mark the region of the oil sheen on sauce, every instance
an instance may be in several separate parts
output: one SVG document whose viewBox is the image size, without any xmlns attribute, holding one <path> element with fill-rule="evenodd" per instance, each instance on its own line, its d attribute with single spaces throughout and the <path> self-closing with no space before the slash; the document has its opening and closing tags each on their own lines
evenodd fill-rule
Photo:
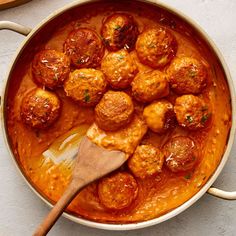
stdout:
<svg viewBox="0 0 236 236">
<path fill-rule="evenodd" d="M 58 200 L 68 184 L 73 166 L 73 160 L 67 161 L 53 161 L 49 158 L 45 158 L 42 154 L 54 142 L 60 136 L 71 130 L 71 134 L 84 135 L 87 129 L 94 119 L 94 114 L 92 108 L 82 108 L 66 97 L 62 88 L 55 91 L 59 96 L 62 102 L 62 111 L 59 120 L 49 129 L 41 131 L 35 131 L 22 124 L 20 116 L 20 106 L 23 95 L 38 86 L 32 80 L 30 61 L 37 50 L 45 48 L 63 51 L 63 44 L 69 32 L 75 27 L 86 27 L 95 29 L 99 34 L 104 17 L 116 11 L 126 12 L 133 15 L 138 23 L 140 32 L 146 27 L 165 26 L 176 36 L 178 43 L 178 49 L 177 56 L 192 56 L 200 60 L 207 66 L 209 78 L 212 82 L 208 89 L 201 95 L 212 106 L 212 123 L 206 130 L 191 132 L 184 130 L 179 127 L 170 133 L 163 135 L 158 135 L 149 131 L 142 142 L 151 143 L 161 148 L 169 137 L 184 134 L 195 140 L 201 153 L 201 158 L 195 170 L 182 174 L 171 173 L 164 167 L 162 173 L 155 177 L 142 180 L 138 179 L 139 192 L 136 200 L 128 209 L 120 211 L 110 211 L 103 207 L 98 198 L 97 191 L 97 183 L 93 183 L 80 192 L 68 207 L 68 211 L 81 217 L 101 222 L 125 223 L 142 221 L 154 218 L 164 214 L 179 206 L 192 197 L 207 181 L 214 172 L 218 165 L 224 152 L 231 124 L 231 111 L 229 90 L 223 73 L 216 58 L 195 32 L 180 20 L 160 9 L 153 9 L 141 3 L 126 2 L 125 6 L 121 3 L 102 2 L 83 6 L 64 16 L 65 23 L 56 25 L 55 23 L 50 35 L 39 34 L 34 40 L 37 46 L 30 56 L 18 63 L 18 67 L 12 75 L 8 94 L 7 125 L 12 148 L 22 170 L 32 185 L 49 201 L 54 202 Z M 141 72 L 150 69 L 142 64 L 138 60 L 135 50 L 131 53 Z M 122 170 L 129 171 L 125 165 Z M 170 100 L 175 98 L 170 96 Z"/>
</svg>

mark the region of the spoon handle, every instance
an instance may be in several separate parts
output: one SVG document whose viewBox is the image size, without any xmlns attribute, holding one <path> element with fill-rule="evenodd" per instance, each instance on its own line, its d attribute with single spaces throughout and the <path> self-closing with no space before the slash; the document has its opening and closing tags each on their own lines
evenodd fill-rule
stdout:
<svg viewBox="0 0 236 236">
<path fill-rule="evenodd" d="M 33 235 L 34 236 L 45 236 L 50 230 L 57 220 L 61 215 L 66 207 L 67 207 L 77 194 L 85 185 L 84 181 L 80 183 L 82 184 L 78 184 L 78 182 L 76 187 L 75 184 L 71 183 L 65 191 L 63 195 L 62 196 L 42 222 L 36 230 Z"/>
</svg>

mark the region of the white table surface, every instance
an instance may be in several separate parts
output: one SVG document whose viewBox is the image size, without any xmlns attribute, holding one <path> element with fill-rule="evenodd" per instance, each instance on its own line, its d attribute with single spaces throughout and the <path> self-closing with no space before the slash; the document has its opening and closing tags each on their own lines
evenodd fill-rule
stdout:
<svg viewBox="0 0 236 236">
<path fill-rule="evenodd" d="M 200 200 L 187 210 L 173 219 L 158 225 L 144 229 L 134 231 L 122 232 L 112 232 L 85 227 L 72 222 L 64 218 L 60 219 L 52 230 L 49 235 L 55 235 L 60 236 L 65 235 L 102 236 L 106 236 L 110 235 L 117 236 L 125 235 L 130 236 L 155 236 L 153 235 L 176 236 L 189 235 L 193 236 L 204 235 L 212 236 L 219 235 L 236 236 L 236 201 L 225 201 L 205 194 Z M 41 220 L 48 212 L 48 208 L 29 188 L 17 171 L 7 151 L 1 134 L 0 137 L 0 236 L 23 235 L 30 235 Z M 215 42 L 221 51 L 230 69 L 236 86 L 236 0 L 166 0 L 164 1 L 191 17 L 200 24 Z M 70 2 L 69 0 L 34 0 L 27 4 L 16 8 L 0 11 L 0 20 L 11 20 L 33 28 L 37 24 L 52 12 Z M 24 37 L 9 31 L 0 31 L 0 89 L 2 90 L 6 75 L 7 69 L 17 48 L 18 48 Z M 230 158 L 222 173 L 214 185 L 227 190 L 236 190 L 236 141 L 234 147 L 231 153 Z"/>
</svg>

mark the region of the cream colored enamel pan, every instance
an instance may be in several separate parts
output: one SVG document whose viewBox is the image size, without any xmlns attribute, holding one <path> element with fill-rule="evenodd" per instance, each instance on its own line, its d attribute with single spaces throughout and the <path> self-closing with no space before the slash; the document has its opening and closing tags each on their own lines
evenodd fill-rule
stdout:
<svg viewBox="0 0 236 236">
<path fill-rule="evenodd" d="M 188 208 L 207 192 L 212 195 L 223 199 L 232 200 L 236 200 L 236 192 L 228 192 L 212 187 L 212 185 L 221 172 L 229 156 L 233 144 L 235 133 L 235 125 L 236 117 L 235 113 L 236 109 L 235 100 L 235 93 L 231 76 L 228 68 L 224 60 L 222 55 L 214 43 L 204 31 L 192 20 L 177 10 L 165 4 L 165 3 L 153 0 L 143 0 L 142 2 L 149 4 L 151 8 L 156 6 L 176 15 L 182 19 L 195 29 L 210 46 L 213 50 L 221 63 L 223 69 L 229 86 L 232 106 L 232 126 L 230 132 L 226 149 L 221 161 L 214 173 L 208 181 L 202 188 L 202 189 L 186 202 L 180 206 L 173 210 L 157 218 L 143 222 L 138 223 L 120 224 L 113 224 L 99 223 L 80 218 L 67 213 L 62 214 L 67 218 L 75 222 L 91 227 L 109 230 L 128 230 L 148 227 L 165 221 L 179 214 Z M 27 36 L 17 51 L 9 68 L 5 86 L 2 97 L 1 114 L 3 119 L 1 119 L 2 123 L 3 133 L 6 143 L 6 145 L 18 169 L 25 180 L 34 192 L 45 202 L 51 207 L 53 206 L 34 188 L 21 170 L 10 147 L 7 137 L 6 130 L 5 110 L 6 98 L 5 92 L 8 87 L 10 75 L 18 58 L 26 45 L 29 43 L 34 35 L 43 28 L 53 19 L 65 12 L 71 9 L 87 3 L 96 2 L 91 0 L 81 0 L 69 4 L 53 13 L 32 30 L 30 28 L 7 21 L 0 22 L 0 29 L 8 29 Z"/>
</svg>

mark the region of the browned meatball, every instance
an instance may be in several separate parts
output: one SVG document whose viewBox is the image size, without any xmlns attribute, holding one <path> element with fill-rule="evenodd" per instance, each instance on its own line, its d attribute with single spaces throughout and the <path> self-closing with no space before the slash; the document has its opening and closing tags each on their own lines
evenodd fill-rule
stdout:
<svg viewBox="0 0 236 236">
<path fill-rule="evenodd" d="M 69 35 L 64 45 L 64 50 L 66 54 L 70 57 L 72 62 L 75 67 L 80 68 L 92 67 L 94 68 L 100 65 L 100 63 L 104 54 L 104 47 L 102 41 L 99 36 L 96 32 L 90 29 L 84 28 L 79 28 L 79 29 L 72 31 Z"/>
<path fill-rule="evenodd" d="M 21 108 L 21 118 L 23 122 L 33 128 L 38 129 L 43 129 L 48 127 L 54 123 L 57 119 L 59 117 L 60 111 L 60 101 L 56 94 L 53 93 L 39 88 L 37 88 L 32 91 L 25 96 L 22 101 Z"/>
<path fill-rule="evenodd" d="M 166 164 L 169 169 L 173 172 L 177 172 L 186 171 L 192 169 L 195 165 L 197 161 L 198 157 L 198 154 L 196 146 L 194 142 L 191 138 L 183 136 L 179 136 L 177 137 L 171 138 L 164 146 L 163 150 L 164 152 Z"/>
<path fill-rule="evenodd" d="M 177 98 L 175 103 L 174 110 L 176 114 L 177 120 L 180 126 L 185 127 L 191 130 L 195 130 L 206 127 L 210 120 L 211 114 L 209 107 L 204 101 L 204 100 L 196 96 L 192 95 L 184 95 L 182 96 Z"/>
<path fill-rule="evenodd" d="M 125 50 L 124 49 L 119 51 L 109 53 L 102 61 L 101 68 L 106 77 L 107 80 L 111 87 L 115 89 L 123 89 L 128 87 L 137 73 L 138 71 L 137 67 L 129 53 Z"/>
<path fill-rule="evenodd" d="M 137 54 L 141 62 L 144 64 L 154 68 L 161 68 L 167 65 L 173 59 L 176 54 L 177 50 L 177 42 L 174 36 L 167 30 L 163 28 L 153 28 L 145 30 L 142 34 L 139 35 L 139 36 L 136 43 L 136 48 Z"/>
<path fill-rule="evenodd" d="M 80 104 L 80 105 L 85 106 L 93 106 L 97 104 L 103 95 L 105 93 L 107 84 L 104 76 L 102 72 L 98 70 L 92 69 L 78 69 L 69 74 L 69 78 L 65 81 L 64 85 L 64 89 L 67 95 Z"/>
<path fill-rule="evenodd" d="M 127 50 L 132 50 L 135 44 L 138 34 L 139 34 L 137 25 L 132 16 L 124 13 L 115 13 L 108 17 L 105 21 L 102 27 L 101 33 L 103 38 L 106 45 L 109 50 L 114 51 L 124 48 L 129 49 Z"/>
<path fill-rule="evenodd" d="M 135 99 L 142 102 L 151 102 L 154 100 L 167 96 L 169 93 L 169 85 L 165 74 L 160 71 L 154 70 L 156 71 L 150 71 L 145 73 L 141 73 L 136 76 L 133 81 L 131 85 L 132 87 L 132 93 Z"/>
<path fill-rule="evenodd" d="M 102 129 L 108 131 L 114 131 L 119 129 L 125 126 L 131 121 L 133 114 L 134 110 L 134 106 L 132 100 L 130 96 L 123 92 L 107 91 L 109 92 L 105 93 L 101 100 L 98 104 L 95 109 L 95 120 L 98 126 Z"/>
<path fill-rule="evenodd" d="M 52 89 L 59 86 L 62 86 L 65 79 L 67 78 L 70 71 L 70 59 L 64 53 L 53 50 L 43 50 L 36 54 L 33 60 L 32 67 L 33 76 L 36 82 L 48 88 Z"/>
<path fill-rule="evenodd" d="M 128 164 L 129 168 L 135 176 L 143 179 L 154 175 L 160 172 L 161 172 L 162 167 L 164 160 L 164 156 L 162 152 L 157 148 L 150 144 L 148 145 L 141 145 L 137 147 L 132 157 L 129 159 Z"/>
<path fill-rule="evenodd" d="M 175 59 L 168 69 L 169 77 L 168 79 L 170 83 L 171 88 L 177 93 L 180 94 L 196 94 L 201 93 L 203 89 L 207 86 L 207 70 L 205 66 L 198 60 L 194 58 L 186 57 L 181 57 L 183 58 L 179 58 Z"/>
<path fill-rule="evenodd" d="M 160 134 L 164 133 L 175 126 L 176 120 L 174 110 L 174 108 L 172 104 L 166 100 L 160 100 L 155 102 L 154 102 L 146 107 L 145 108 L 143 112 L 143 115 L 148 126 L 153 132 L 160 133 Z"/>
<path fill-rule="evenodd" d="M 129 207 L 131 203 L 135 200 L 138 194 L 138 186 L 136 181 L 133 177 L 133 176 L 127 173 L 123 172 L 118 172 L 100 180 L 98 186 L 98 195 L 101 202 L 106 208 L 116 210 L 120 210 Z"/>
</svg>

